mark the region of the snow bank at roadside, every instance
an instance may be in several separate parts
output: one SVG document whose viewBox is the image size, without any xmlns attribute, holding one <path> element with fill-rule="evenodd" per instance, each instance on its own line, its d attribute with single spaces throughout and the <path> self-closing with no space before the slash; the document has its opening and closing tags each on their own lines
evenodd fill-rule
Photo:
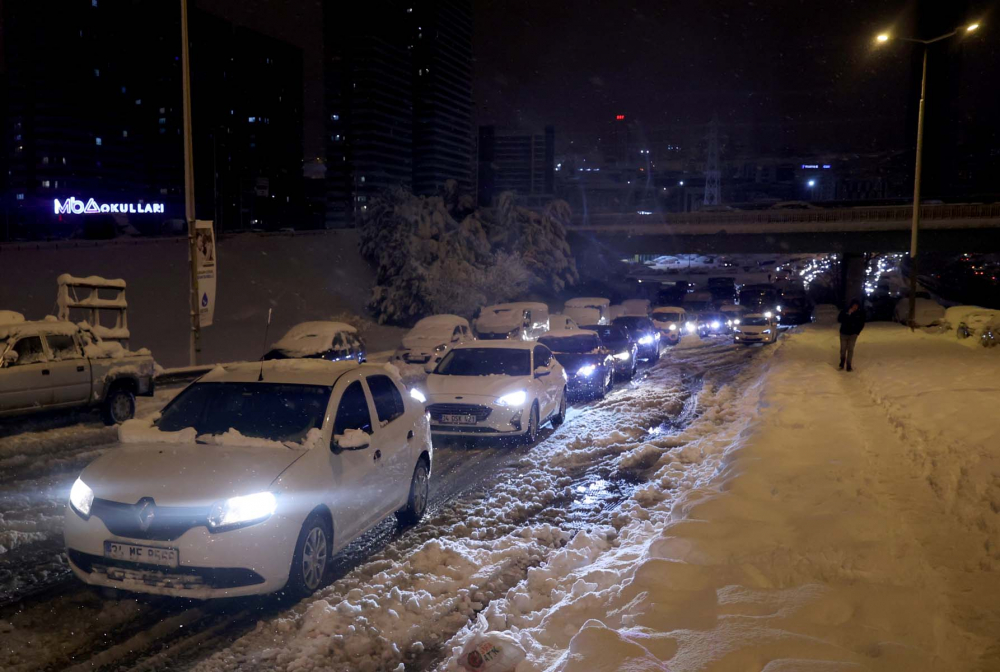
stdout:
<svg viewBox="0 0 1000 672">
<path fill-rule="evenodd" d="M 656 462 L 656 478 L 623 509 L 609 544 L 604 530 L 583 532 L 482 613 L 482 621 L 466 628 L 449 643 L 454 655 L 442 667 L 456 670 L 463 645 L 480 631 L 505 631 L 528 653 L 516 670 L 766 670 L 895 670 L 1000 669 L 996 635 L 1000 630 L 1000 584 L 992 575 L 1000 566 L 1000 460 L 992 448 L 1000 443 L 1000 429 L 991 419 L 1000 400 L 1000 361 L 989 352 L 971 352 L 950 340 L 892 325 L 870 325 L 859 341 L 854 375 L 836 371 L 836 328 L 812 328 L 791 336 L 770 364 L 763 384 L 754 381 L 714 404 L 668 449 L 652 442 L 621 454 L 620 461 Z M 702 459 L 707 469 L 679 472 L 692 486 L 680 490 L 669 469 L 683 458 Z"/>
</svg>

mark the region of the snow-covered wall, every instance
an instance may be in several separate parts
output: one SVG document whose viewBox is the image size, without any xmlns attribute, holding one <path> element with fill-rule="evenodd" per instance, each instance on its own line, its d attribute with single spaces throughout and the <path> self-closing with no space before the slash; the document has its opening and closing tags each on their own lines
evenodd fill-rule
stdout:
<svg viewBox="0 0 1000 672">
<path fill-rule="evenodd" d="M 202 331 L 202 362 L 221 362 L 259 358 L 268 307 L 275 309 L 268 342 L 276 342 L 287 329 L 300 321 L 326 319 L 344 311 L 362 315 L 373 284 L 373 270 L 359 257 L 356 231 L 332 231 L 279 236 L 246 234 L 222 240 L 217 244 L 220 267 L 215 324 Z M 187 242 L 184 237 L 158 240 L 91 242 L 30 245 L 0 247 L 0 309 L 17 311 L 34 320 L 56 311 L 57 277 L 65 272 L 78 276 L 101 275 L 126 280 L 132 348 L 149 347 L 157 361 L 166 367 L 187 365 L 189 332 Z M 370 352 L 396 347 L 400 330 L 376 327 L 367 339 Z"/>
</svg>

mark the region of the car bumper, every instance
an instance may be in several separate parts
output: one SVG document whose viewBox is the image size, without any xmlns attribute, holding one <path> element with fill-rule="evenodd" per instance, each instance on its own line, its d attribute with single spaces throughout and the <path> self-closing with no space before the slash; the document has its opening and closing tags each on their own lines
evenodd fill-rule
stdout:
<svg viewBox="0 0 1000 672">
<path fill-rule="evenodd" d="M 591 394 L 600 392 L 607 375 L 605 369 L 597 369 L 589 376 L 569 376 L 567 382 L 567 390 L 570 395 L 583 394 Z"/>
<path fill-rule="evenodd" d="M 531 399 L 519 408 L 500 406 L 492 398 L 464 395 L 462 401 L 448 395 L 429 395 L 427 406 L 428 411 L 431 415 L 431 431 L 433 435 L 452 436 L 481 436 L 485 437 L 512 436 L 523 434 L 527 427 Z M 430 410 L 437 405 L 472 406 L 489 409 L 488 415 L 472 424 L 447 424 L 443 422 L 441 415 Z M 455 413 L 446 413 L 450 415 L 459 415 L 466 414 L 455 408 Z"/>
<path fill-rule="evenodd" d="M 68 507 L 65 518 L 64 538 L 71 569 L 78 578 L 91 585 L 159 595 L 204 599 L 271 593 L 284 587 L 287 582 L 300 524 L 276 514 L 264 522 L 237 529 L 213 533 L 203 526 L 191 528 L 172 541 L 146 540 L 113 535 L 96 515 L 85 520 Z M 106 558 L 104 552 L 105 541 L 178 550 L 178 567 L 170 567 Z"/>
<path fill-rule="evenodd" d="M 665 342 L 668 344 L 676 344 L 680 341 L 681 337 L 681 333 L 678 329 L 678 331 L 667 331 L 661 332 L 661 343 Z"/>
<path fill-rule="evenodd" d="M 741 343 L 751 343 L 766 342 L 771 340 L 771 334 L 750 334 L 742 333 L 734 336 L 734 341 Z"/>
</svg>

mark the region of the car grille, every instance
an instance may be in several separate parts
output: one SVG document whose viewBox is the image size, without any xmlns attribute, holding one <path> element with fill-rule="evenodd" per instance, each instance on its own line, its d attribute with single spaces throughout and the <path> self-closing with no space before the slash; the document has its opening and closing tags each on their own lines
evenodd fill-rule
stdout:
<svg viewBox="0 0 1000 672">
<path fill-rule="evenodd" d="M 171 541 L 178 538 L 191 528 L 207 525 L 209 507 L 158 507 L 150 498 L 144 498 L 135 504 L 128 504 L 99 499 L 94 500 L 90 514 L 100 519 L 112 534 L 133 539 Z"/>
<path fill-rule="evenodd" d="M 428 406 L 426 411 L 431 414 L 431 419 L 436 422 L 442 422 L 442 415 L 470 415 L 475 416 L 477 422 L 481 422 L 487 419 L 492 412 L 492 408 L 483 405 L 454 403 L 454 404 L 439 403 Z"/>
<path fill-rule="evenodd" d="M 420 356 L 415 356 L 408 354 L 404 355 L 404 360 L 408 363 L 424 363 L 429 362 L 430 356 L 426 355 Z"/>
</svg>

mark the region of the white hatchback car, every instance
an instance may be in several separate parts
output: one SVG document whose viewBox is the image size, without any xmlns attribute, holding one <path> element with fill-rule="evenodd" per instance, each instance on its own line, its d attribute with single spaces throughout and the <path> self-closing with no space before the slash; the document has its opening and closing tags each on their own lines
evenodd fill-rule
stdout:
<svg viewBox="0 0 1000 672">
<path fill-rule="evenodd" d="M 504 341 L 480 341 L 476 343 L 456 346 L 444 358 L 427 380 L 428 413 L 431 419 L 431 429 L 435 434 L 472 437 L 518 437 L 529 443 L 535 441 L 540 426 L 549 420 L 555 428 L 565 420 L 567 404 L 567 377 L 563 368 L 546 346 L 532 342 Z"/>
<path fill-rule="evenodd" d="M 403 337 L 401 345 L 394 354 L 394 361 L 405 364 L 422 364 L 427 372 L 431 372 L 447 351 L 457 343 L 475 340 L 467 320 L 456 315 L 442 314 L 427 317 L 419 320 L 409 332 Z"/>
<path fill-rule="evenodd" d="M 404 524 L 417 522 L 426 510 L 432 454 L 429 425 L 422 406 L 411 398 L 395 373 L 382 366 L 319 360 L 278 360 L 216 369 L 183 390 L 154 421 L 133 420 L 121 426 L 119 449 L 109 451 L 85 468 L 71 489 L 63 533 L 72 572 L 88 584 L 132 591 L 203 599 L 273 592 L 284 588 L 292 594 L 305 595 L 322 586 L 335 552 L 394 512 Z"/>
<path fill-rule="evenodd" d="M 766 343 L 775 343 L 779 336 L 779 319 L 769 311 L 764 313 L 754 313 L 748 314 L 741 318 L 739 324 L 733 327 L 734 342 L 739 344 Z"/>
</svg>

